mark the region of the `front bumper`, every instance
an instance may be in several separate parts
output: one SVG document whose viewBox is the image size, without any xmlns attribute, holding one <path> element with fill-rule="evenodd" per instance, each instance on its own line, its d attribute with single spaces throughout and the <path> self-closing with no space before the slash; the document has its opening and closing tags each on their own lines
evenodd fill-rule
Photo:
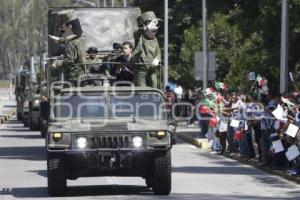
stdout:
<svg viewBox="0 0 300 200">
<path fill-rule="evenodd" d="M 165 138 L 157 139 L 159 138 L 151 137 L 149 135 L 136 132 L 137 133 L 122 133 L 82 134 L 75 133 L 71 134 L 64 134 L 64 135 L 60 142 L 54 142 L 51 137 L 51 133 L 49 133 L 47 138 L 48 162 L 56 163 L 50 159 L 57 159 L 64 163 L 64 169 L 66 170 L 68 179 L 75 179 L 79 177 L 98 176 L 140 176 L 145 177 L 147 169 L 153 162 L 153 158 L 158 154 L 166 152 L 172 147 L 171 142 L 171 135 L 169 132 Z M 76 144 L 77 139 L 81 137 L 87 138 L 88 144 L 85 148 L 79 148 Z M 139 147 L 134 147 L 132 139 L 137 136 L 143 137 L 143 144 Z M 73 141 L 67 145 L 67 141 Z"/>
<path fill-rule="evenodd" d="M 136 176 L 145 177 L 147 173 L 147 170 L 153 161 L 153 157 L 155 157 L 156 151 L 122 151 L 86 151 L 78 152 L 80 151 L 54 152 L 48 152 L 48 162 L 51 163 L 51 162 L 64 163 L 63 167 L 66 172 L 67 178 L 74 180 L 80 177 L 107 176 Z M 49 170 L 58 170 L 53 168 Z"/>
</svg>

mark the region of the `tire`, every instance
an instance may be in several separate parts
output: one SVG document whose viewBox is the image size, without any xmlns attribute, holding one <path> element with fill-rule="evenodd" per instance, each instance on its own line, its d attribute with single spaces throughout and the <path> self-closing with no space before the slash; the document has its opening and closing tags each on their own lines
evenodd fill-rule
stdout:
<svg viewBox="0 0 300 200">
<path fill-rule="evenodd" d="M 29 122 L 28 121 L 30 120 L 26 119 L 23 118 L 23 121 L 24 127 L 28 127 L 29 126 Z"/>
<path fill-rule="evenodd" d="M 146 177 L 145 182 L 147 186 L 147 187 L 152 188 L 153 188 L 154 182 L 153 178 L 151 177 Z"/>
<path fill-rule="evenodd" d="M 63 159 L 61 158 L 55 158 L 50 156 L 48 156 L 47 163 L 48 184 L 48 194 L 51 196 L 64 196 L 66 192 L 67 183 L 66 180 L 66 172 L 65 174 Z"/>
<path fill-rule="evenodd" d="M 30 129 L 33 131 L 39 131 L 40 129 L 39 124 L 31 122 L 33 121 L 31 119 L 30 122 Z"/>
<path fill-rule="evenodd" d="M 17 112 L 17 119 L 18 121 L 22 121 L 22 114 L 19 112 Z"/>
<path fill-rule="evenodd" d="M 42 123 L 40 123 L 41 125 L 40 129 L 41 137 L 44 138 L 46 137 L 47 131 L 47 126 L 46 126 Z"/>
<path fill-rule="evenodd" d="M 29 112 L 29 117 L 28 121 L 30 130 L 35 131 L 39 131 L 40 129 L 40 125 L 37 123 L 33 121 L 35 120 L 32 120 L 32 112 Z"/>
<path fill-rule="evenodd" d="M 154 165 L 154 171 L 153 188 L 152 186 L 155 195 L 169 195 L 171 191 L 171 154 L 169 150 L 165 153 L 160 154 L 155 158 Z"/>
</svg>

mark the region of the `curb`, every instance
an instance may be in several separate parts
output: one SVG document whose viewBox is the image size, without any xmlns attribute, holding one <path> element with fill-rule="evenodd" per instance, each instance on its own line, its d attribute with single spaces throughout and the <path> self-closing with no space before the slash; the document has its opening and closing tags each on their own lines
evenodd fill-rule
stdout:
<svg viewBox="0 0 300 200">
<path fill-rule="evenodd" d="M 7 121 L 14 115 L 15 115 L 16 111 L 12 110 L 14 111 L 10 111 L 4 114 L 1 114 L 0 117 L 0 124 L 2 124 Z"/>
<path fill-rule="evenodd" d="M 179 132 L 179 133 L 177 132 L 178 139 L 179 138 L 183 140 L 188 143 L 192 144 L 199 148 L 204 149 L 209 149 L 209 145 L 210 146 L 206 138 L 195 138 L 191 136 L 187 133 Z"/>
<path fill-rule="evenodd" d="M 271 169 L 270 168 L 266 166 L 262 166 L 257 163 L 253 161 L 252 162 L 236 156 L 232 156 L 226 153 L 222 155 L 222 156 L 235 160 L 243 164 L 252 166 L 263 171 L 273 175 L 277 175 L 278 176 L 294 182 L 300 184 L 300 177 L 295 176 L 291 176 L 286 173 L 283 171 Z M 198 139 L 191 136 L 186 133 L 179 132 L 181 133 L 177 133 L 178 138 L 179 138 L 185 141 L 186 142 L 196 146 L 197 147 L 203 149 L 209 149 L 209 145 L 206 138 L 202 139 Z"/>
</svg>

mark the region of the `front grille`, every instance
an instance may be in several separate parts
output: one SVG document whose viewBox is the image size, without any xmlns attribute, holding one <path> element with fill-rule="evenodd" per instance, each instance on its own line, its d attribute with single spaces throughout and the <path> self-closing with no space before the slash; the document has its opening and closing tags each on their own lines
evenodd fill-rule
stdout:
<svg viewBox="0 0 300 200">
<path fill-rule="evenodd" d="M 115 135 L 111 136 L 98 136 L 97 139 L 98 148 L 107 149 L 105 148 L 110 149 L 127 148 L 129 148 L 130 144 L 129 136 L 118 136 Z"/>
</svg>

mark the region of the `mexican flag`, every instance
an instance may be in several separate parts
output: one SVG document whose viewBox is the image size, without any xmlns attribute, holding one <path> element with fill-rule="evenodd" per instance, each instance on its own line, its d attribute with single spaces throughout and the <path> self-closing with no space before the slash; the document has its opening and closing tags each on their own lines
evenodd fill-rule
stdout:
<svg viewBox="0 0 300 200">
<path fill-rule="evenodd" d="M 258 81 L 259 86 L 265 85 L 264 84 L 265 80 L 258 74 L 256 78 L 257 83 Z"/>
<path fill-rule="evenodd" d="M 214 93 L 214 91 L 212 87 L 208 87 L 210 88 L 206 88 L 204 92 L 204 95 L 209 95 Z"/>
<path fill-rule="evenodd" d="M 289 107 L 293 107 L 296 105 L 293 103 L 289 100 L 287 98 L 281 97 L 281 101 Z"/>
<path fill-rule="evenodd" d="M 215 88 L 218 90 L 227 90 L 227 87 L 225 83 L 221 82 L 215 82 Z"/>
</svg>

